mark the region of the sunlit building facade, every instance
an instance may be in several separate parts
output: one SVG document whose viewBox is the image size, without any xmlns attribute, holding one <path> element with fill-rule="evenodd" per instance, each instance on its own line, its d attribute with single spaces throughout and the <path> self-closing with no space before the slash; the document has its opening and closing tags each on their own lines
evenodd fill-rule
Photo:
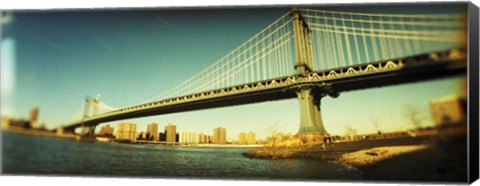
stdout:
<svg viewBox="0 0 480 186">
<path fill-rule="evenodd" d="M 164 141 L 172 143 L 177 142 L 176 125 L 171 124 L 167 124 L 169 125 L 165 126 L 165 130 L 166 140 Z"/>
<path fill-rule="evenodd" d="M 208 136 L 202 133 L 199 133 L 198 138 L 199 136 L 199 143 L 207 143 L 207 139 L 206 136 Z"/>
<path fill-rule="evenodd" d="M 113 136 L 114 132 L 114 128 L 113 127 L 109 127 L 111 126 L 109 125 L 102 127 L 99 132 L 99 135 L 102 136 Z"/>
<path fill-rule="evenodd" d="M 185 144 L 198 144 L 200 140 L 199 138 L 199 134 L 200 133 L 196 132 L 183 131 L 179 133 L 179 142 Z"/>
<path fill-rule="evenodd" d="M 214 128 L 214 131 L 212 143 L 217 144 L 226 144 L 227 139 L 226 132 L 226 128 L 218 127 L 219 128 Z"/>
<path fill-rule="evenodd" d="M 160 141 L 159 140 L 158 124 L 157 123 L 154 123 L 147 125 L 146 137 L 147 135 L 149 139 L 146 140 Z"/>
<path fill-rule="evenodd" d="M 256 144 L 256 134 L 254 132 L 250 132 L 246 134 L 246 143 L 249 144 Z"/>
<path fill-rule="evenodd" d="M 125 123 L 119 123 L 116 128 L 115 139 L 118 140 L 123 140 L 132 141 L 132 142 L 136 141 L 137 135 L 137 124 Z"/>
<path fill-rule="evenodd" d="M 241 132 L 240 134 L 239 132 L 238 139 L 238 144 L 246 144 L 247 142 L 245 133 Z"/>
<path fill-rule="evenodd" d="M 208 143 L 212 143 L 212 136 L 210 135 L 208 135 L 201 133 L 199 135 L 199 143 L 203 143 L 204 144 Z"/>
</svg>

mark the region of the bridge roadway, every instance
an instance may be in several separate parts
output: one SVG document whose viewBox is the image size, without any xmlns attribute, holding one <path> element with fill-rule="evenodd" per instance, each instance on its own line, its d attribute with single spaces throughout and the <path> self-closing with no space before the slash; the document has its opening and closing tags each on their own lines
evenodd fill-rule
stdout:
<svg viewBox="0 0 480 186">
<path fill-rule="evenodd" d="M 230 87 L 178 97 L 156 101 L 124 108 L 104 113 L 62 125 L 65 132 L 73 132 L 76 128 L 84 126 L 95 126 L 101 123 L 119 120 L 165 114 L 245 104 L 293 98 L 297 97 L 296 90 L 307 87 L 313 88 L 315 93 L 336 97 L 340 92 L 414 82 L 460 74 L 466 74 L 467 62 L 464 50 L 456 49 L 452 50 L 425 54 L 404 58 L 347 67 L 343 68 L 312 72 L 305 74 L 298 74 L 286 77 L 282 77 Z"/>
</svg>

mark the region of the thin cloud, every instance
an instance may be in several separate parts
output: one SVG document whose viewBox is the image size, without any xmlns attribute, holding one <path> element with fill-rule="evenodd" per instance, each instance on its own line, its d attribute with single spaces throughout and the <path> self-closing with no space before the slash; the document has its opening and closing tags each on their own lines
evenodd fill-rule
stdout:
<svg viewBox="0 0 480 186">
<path fill-rule="evenodd" d="M 111 50 L 115 48 L 115 46 L 106 41 L 106 40 L 95 34 L 91 33 L 90 35 L 92 39 L 96 41 L 101 46 L 105 49 L 107 50 Z"/>
<path fill-rule="evenodd" d="M 160 24 L 164 26 L 168 29 L 173 29 L 174 27 L 167 19 L 161 16 L 156 13 L 154 13 L 154 17 L 158 20 Z"/>
<path fill-rule="evenodd" d="M 48 39 L 46 39 L 42 37 L 37 37 L 36 40 L 37 38 L 40 42 L 53 48 L 59 50 L 66 52 L 71 52 L 72 50 L 66 46 L 65 46 L 61 44 Z"/>
</svg>

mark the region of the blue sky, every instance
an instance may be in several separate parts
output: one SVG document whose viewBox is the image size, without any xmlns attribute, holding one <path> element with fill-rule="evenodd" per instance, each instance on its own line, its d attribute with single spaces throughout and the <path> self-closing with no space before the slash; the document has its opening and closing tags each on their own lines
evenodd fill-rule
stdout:
<svg viewBox="0 0 480 186">
<path fill-rule="evenodd" d="M 48 128 L 53 128 L 70 121 L 78 119 L 82 116 L 84 97 L 101 95 L 101 100 L 109 105 L 118 108 L 140 103 L 158 95 L 184 81 L 226 54 L 288 11 L 288 7 L 273 9 L 201 9 L 161 10 L 148 9 L 132 11 L 108 10 L 99 11 L 41 12 L 19 12 L 9 15 L 9 19 L 2 24 L 2 80 L 1 109 L 2 115 L 27 118 L 30 109 L 36 106 L 40 108 L 39 122 L 45 122 Z M 328 132 L 335 134 L 343 134 L 348 126 L 355 128 L 361 133 L 375 132 L 371 118 L 377 118 L 381 121 L 380 128 L 385 131 L 401 130 L 412 127 L 402 114 L 405 104 L 417 104 L 421 106 L 424 125 L 431 124 L 427 100 L 451 94 L 459 94 L 461 78 L 450 78 L 441 80 L 342 93 L 338 99 L 324 98 L 322 104 L 323 119 Z M 188 130 L 212 134 L 214 127 L 221 126 L 226 127 L 228 137 L 236 139 L 239 132 L 255 131 L 260 139 L 265 137 L 270 126 L 276 125 L 283 132 L 297 133 L 299 124 L 298 102 L 294 99 L 280 101 L 165 115 L 127 120 L 139 124 L 139 130 L 144 131 L 148 123 L 155 122 L 162 128 L 169 123 L 176 124 L 179 131 Z M 426 10 L 403 7 L 398 7 L 387 10 L 383 7 L 372 7 L 364 9 L 373 12 L 423 12 Z M 433 7 L 426 12 L 459 11 L 459 7 Z M 361 7 L 353 8 L 323 8 L 337 10 L 362 11 Z M 3 55 L 14 46 L 14 56 Z M 113 122 L 109 125 L 115 125 L 119 122 Z"/>
</svg>

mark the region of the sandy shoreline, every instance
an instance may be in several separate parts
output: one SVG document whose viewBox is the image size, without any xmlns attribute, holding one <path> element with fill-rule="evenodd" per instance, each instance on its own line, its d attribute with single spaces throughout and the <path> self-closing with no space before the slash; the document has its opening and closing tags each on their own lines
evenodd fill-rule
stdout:
<svg viewBox="0 0 480 186">
<path fill-rule="evenodd" d="M 467 177 L 467 151 L 466 136 L 462 135 L 446 136 L 404 138 L 377 141 L 376 140 L 334 144 L 333 148 L 321 148 L 321 146 L 300 147 L 292 148 L 275 148 L 274 150 L 266 148 L 258 148 L 244 153 L 243 155 L 250 158 L 277 159 L 285 159 L 289 158 L 298 159 L 308 159 L 330 161 L 345 166 L 357 169 L 362 173 L 362 180 L 383 181 L 403 181 L 436 182 L 466 183 Z"/>
<path fill-rule="evenodd" d="M 334 161 L 348 166 L 352 166 L 357 167 L 362 166 L 371 165 L 390 158 L 394 158 L 397 156 L 419 150 L 429 147 L 428 145 L 408 145 L 404 146 L 390 146 L 380 147 L 362 150 L 357 151 L 340 155 L 341 156 Z"/>
</svg>

